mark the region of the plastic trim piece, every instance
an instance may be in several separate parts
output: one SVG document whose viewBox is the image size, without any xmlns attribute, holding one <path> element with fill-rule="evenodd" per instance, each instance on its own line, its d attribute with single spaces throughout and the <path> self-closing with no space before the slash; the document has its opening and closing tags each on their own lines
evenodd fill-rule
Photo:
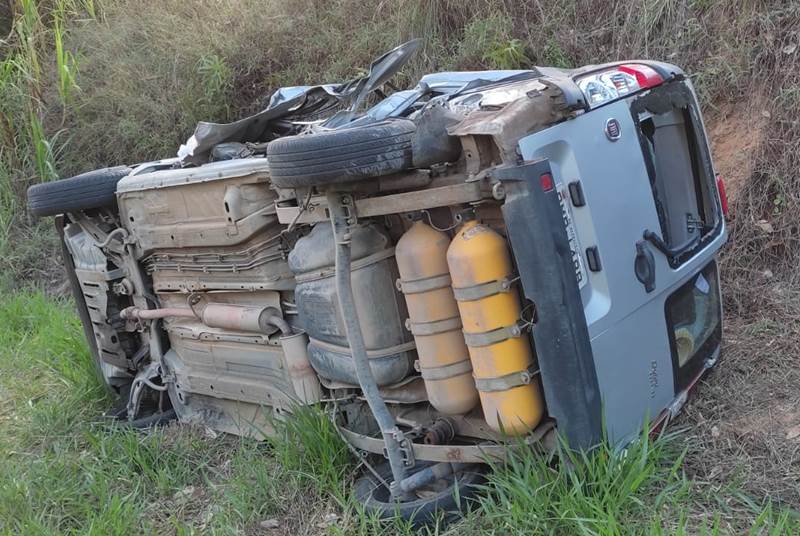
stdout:
<svg viewBox="0 0 800 536">
<path fill-rule="evenodd" d="M 580 181 L 573 181 L 568 184 L 568 188 L 570 196 L 573 206 L 577 207 L 581 207 L 586 205 L 586 203 L 581 183 Z"/>
<path fill-rule="evenodd" d="M 599 385 L 583 306 L 577 281 L 557 190 L 543 191 L 540 185 L 540 176 L 553 173 L 546 158 L 516 166 L 504 166 L 493 170 L 493 176 L 499 179 L 505 188 L 506 196 L 502 210 L 525 297 L 536 304 L 538 322 L 532 331 L 549 415 L 556 419 L 559 431 L 573 448 L 591 448 L 602 440 L 602 411 Z"/>
</svg>

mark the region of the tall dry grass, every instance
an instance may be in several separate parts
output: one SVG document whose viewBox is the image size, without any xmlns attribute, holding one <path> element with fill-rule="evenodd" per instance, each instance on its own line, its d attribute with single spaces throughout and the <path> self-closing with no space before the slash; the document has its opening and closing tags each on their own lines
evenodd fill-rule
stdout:
<svg viewBox="0 0 800 536">
<path fill-rule="evenodd" d="M 637 2 L 575 1 L 554 3 L 499 0 L 407 0 L 373 3 L 360 0 L 317 1 L 313 0 L 267 1 L 245 0 L 223 3 L 207 0 L 188 3 L 175 0 L 117 0 L 106 4 L 104 23 L 80 23 L 70 32 L 69 49 L 81 60 L 74 105 L 66 111 L 69 138 L 61 169 L 70 173 L 90 167 L 171 155 L 200 119 L 227 121 L 263 107 L 270 92 L 282 85 L 344 80 L 357 74 L 378 54 L 411 37 L 424 37 L 423 50 L 395 82 L 399 85 L 413 84 L 424 72 L 453 69 L 522 68 L 537 65 L 573 66 L 630 57 L 655 58 L 678 62 L 693 74 L 707 107 L 712 110 L 722 101 L 733 101 L 745 95 L 755 81 L 751 75 L 755 59 L 768 44 L 760 32 L 763 19 L 781 16 L 750 0 L 733 7 L 728 2 L 645 0 Z M 58 99 L 52 98 L 51 118 L 61 118 Z"/>
<path fill-rule="evenodd" d="M 354 75 L 379 53 L 410 37 L 424 37 L 424 48 L 396 82 L 401 85 L 413 83 L 421 74 L 432 70 L 528 67 L 534 65 L 570 66 L 630 57 L 660 58 L 679 63 L 693 74 L 709 110 L 723 101 L 734 101 L 744 96 L 759 79 L 754 70 L 761 55 L 781 36 L 762 31 L 785 16 L 782 2 L 717 2 L 710 0 L 643 0 L 631 2 L 588 0 L 551 3 L 521 0 L 405 0 L 373 3 L 360 0 L 231 1 L 117 0 L 104 2 L 101 16 L 98 1 L 60 0 L 61 11 L 78 15 L 65 24 L 47 1 L 16 0 L 22 29 L 47 24 L 46 32 L 35 31 L 34 45 L 43 36 L 48 46 L 36 45 L 29 57 L 33 93 L 40 96 L 46 106 L 40 117 L 48 137 L 65 128 L 63 157 L 58 159 L 61 175 L 99 165 L 147 159 L 171 154 L 199 119 L 229 120 L 262 107 L 269 93 L 280 85 L 342 80 Z M 37 6 L 44 14 L 29 16 L 29 6 Z M 20 38 L 18 47 L 30 41 Z"/>
<path fill-rule="evenodd" d="M 60 106 L 65 109 L 70 103 L 70 97 L 78 88 L 75 79 L 77 75 L 77 58 L 64 46 L 68 31 L 65 26 L 78 17 L 95 17 L 99 7 L 98 0 L 8 0 L 0 11 L 4 39 L 0 41 L 0 283 L 5 287 L 41 277 L 52 254 L 54 243 L 33 227 L 39 227 L 24 217 L 24 192 L 31 182 L 52 180 L 58 176 L 56 166 L 60 156 L 63 121 L 56 121 L 48 115 L 47 93 L 50 87 L 56 87 Z M 55 70 L 50 64 L 54 58 Z"/>
<path fill-rule="evenodd" d="M 75 80 L 67 105 L 55 77 L 62 69 L 45 60 L 46 82 L 42 84 L 44 140 L 50 140 L 63 129 L 56 148 L 38 144 L 35 162 L 57 160 L 56 170 L 65 176 L 96 167 L 171 156 L 199 120 L 229 121 L 263 107 L 270 93 L 278 86 L 344 80 L 360 73 L 376 55 L 413 36 L 425 39 L 422 50 L 394 82 L 399 86 L 412 84 L 423 74 L 434 70 L 530 67 L 536 65 L 574 66 L 627 58 L 652 58 L 675 62 L 690 72 L 708 116 L 733 106 L 748 106 L 754 94 L 773 118 L 746 194 L 737 198 L 731 230 L 734 244 L 726 262 L 729 307 L 750 309 L 765 293 L 751 290 L 752 272 L 777 264 L 782 275 L 794 278 L 797 253 L 796 226 L 791 220 L 800 190 L 797 161 L 798 79 L 800 50 L 789 53 L 800 23 L 800 4 L 774 0 L 666 0 L 541 2 L 534 0 L 408 0 L 369 2 L 362 0 L 239 0 L 224 3 L 213 0 L 116 0 L 104 2 L 102 18 L 71 19 L 62 50 L 79 68 L 68 70 Z M 761 235 L 752 223 L 764 219 L 774 223 L 776 233 Z M 47 175 L 48 169 L 39 167 L 38 175 Z"/>
<path fill-rule="evenodd" d="M 23 221 L 24 191 L 31 182 L 67 176 L 96 167 L 142 161 L 172 155 L 199 120 L 228 121 L 264 107 L 270 93 L 278 86 L 344 80 L 359 74 L 379 53 L 413 36 L 425 39 L 422 50 L 394 82 L 399 86 L 412 84 L 423 74 L 434 70 L 530 67 L 536 65 L 574 66 L 625 58 L 654 58 L 678 63 L 691 74 L 708 116 L 733 106 L 747 106 L 754 94 L 770 117 L 767 135 L 745 192 L 736 199 L 725 272 L 729 307 L 744 315 L 773 299 L 763 287 L 774 283 L 757 275 L 776 272 L 793 286 L 797 278 L 797 227 L 792 217 L 798 208 L 798 80 L 800 5 L 778 0 L 665 0 L 540 2 L 536 0 L 407 0 L 372 2 L 361 0 L 237 0 L 232 2 L 159 0 L 11 0 L 16 24 L 0 49 L 0 140 L 1 228 L 8 228 L 11 221 Z M 764 220 L 775 230 L 764 234 Z"/>
</svg>

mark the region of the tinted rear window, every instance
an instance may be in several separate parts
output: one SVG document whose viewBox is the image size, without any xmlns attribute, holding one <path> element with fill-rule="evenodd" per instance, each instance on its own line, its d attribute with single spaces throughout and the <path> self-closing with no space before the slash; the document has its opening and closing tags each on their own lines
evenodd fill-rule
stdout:
<svg viewBox="0 0 800 536">
<path fill-rule="evenodd" d="M 660 225 L 659 235 L 669 249 L 676 249 L 693 244 L 670 261 L 673 266 L 687 260 L 720 225 L 716 188 L 707 147 L 695 100 L 688 88 L 679 83 L 674 83 L 669 87 L 653 90 L 650 94 L 635 101 L 632 107 L 647 168 Z"/>
<path fill-rule="evenodd" d="M 666 317 L 675 367 L 676 385 L 679 391 L 693 377 L 720 342 L 721 326 L 721 304 L 716 262 L 711 262 L 668 298 L 666 304 Z"/>
</svg>

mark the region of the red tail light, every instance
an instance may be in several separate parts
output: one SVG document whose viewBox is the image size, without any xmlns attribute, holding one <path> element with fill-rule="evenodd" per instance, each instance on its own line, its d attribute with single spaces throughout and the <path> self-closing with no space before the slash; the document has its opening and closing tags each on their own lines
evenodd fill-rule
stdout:
<svg viewBox="0 0 800 536">
<path fill-rule="evenodd" d="M 723 179 L 721 175 L 717 173 L 716 177 L 716 181 L 717 187 L 719 194 L 722 212 L 725 217 L 728 217 L 729 210 L 728 207 L 728 200 Z"/>
<path fill-rule="evenodd" d="M 554 182 L 551 173 L 545 173 L 540 176 L 540 180 L 541 186 L 543 191 L 547 192 L 551 191 L 554 187 Z"/>
<path fill-rule="evenodd" d="M 622 72 L 635 76 L 637 82 L 641 89 L 650 88 L 658 85 L 663 82 L 663 78 L 655 70 L 648 66 L 640 64 L 626 64 L 618 67 L 617 69 Z"/>
</svg>

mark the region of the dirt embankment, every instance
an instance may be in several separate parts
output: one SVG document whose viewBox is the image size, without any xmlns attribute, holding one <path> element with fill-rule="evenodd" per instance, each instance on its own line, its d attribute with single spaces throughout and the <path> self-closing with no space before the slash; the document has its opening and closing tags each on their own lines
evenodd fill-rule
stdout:
<svg viewBox="0 0 800 536">
<path fill-rule="evenodd" d="M 726 105 L 708 121 L 707 127 L 716 171 L 723 177 L 730 203 L 735 202 L 737 195 L 747 181 L 752 175 L 759 148 L 765 139 L 767 124 L 771 115 L 764 105 L 764 99 L 756 98 L 749 101 Z"/>
<path fill-rule="evenodd" d="M 760 93 L 758 97 L 722 107 L 706 121 L 716 170 L 724 179 L 732 212 L 729 227 L 731 233 L 729 243 L 723 253 L 723 279 L 727 284 L 725 327 L 722 358 L 718 367 L 701 386 L 680 422 L 690 427 L 688 468 L 692 476 L 720 490 L 730 485 L 739 485 L 754 497 L 765 497 L 796 507 L 800 506 L 800 392 L 800 361 L 800 295 L 791 284 L 797 269 L 786 264 L 793 258 L 792 229 L 787 229 L 782 205 L 788 202 L 777 192 L 787 192 L 797 179 L 792 172 L 772 176 L 768 156 L 776 129 L 783 128 L 773 116 L 774 105 Z M 791 132 L 784 141 L 791 141 Z"/>
</svg>

